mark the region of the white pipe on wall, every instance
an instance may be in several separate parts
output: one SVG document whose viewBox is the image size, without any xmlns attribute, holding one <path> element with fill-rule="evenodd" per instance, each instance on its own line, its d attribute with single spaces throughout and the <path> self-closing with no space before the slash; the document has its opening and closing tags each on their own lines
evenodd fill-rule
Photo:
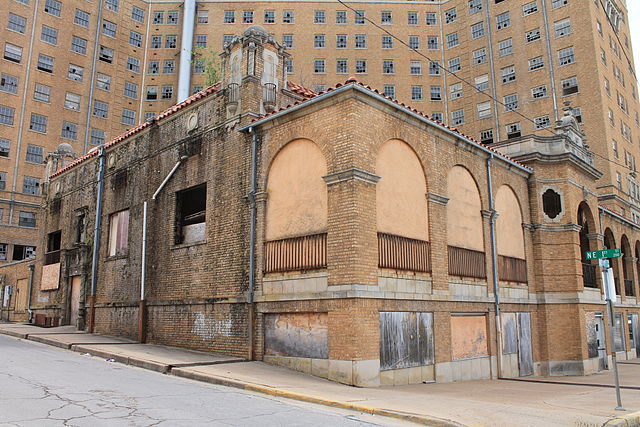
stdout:
<svg viewBox="0 0 640 427">
<path fill-rule="evenodd" d="M 195 21 L 196 0 L 184 0 L 183 20 L 181 44 L 179 72 L 178 97 L 177 102 L 179 103 L 185 100 L 190 94 L 191 68 L 193 41 Z"/>
</svg>

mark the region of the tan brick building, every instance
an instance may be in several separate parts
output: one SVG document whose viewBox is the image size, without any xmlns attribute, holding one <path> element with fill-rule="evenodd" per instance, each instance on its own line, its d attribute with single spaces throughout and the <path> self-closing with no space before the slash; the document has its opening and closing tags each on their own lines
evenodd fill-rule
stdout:
<svg viewBox="0 0 640 427">
<path fill-rule="evenodd" d="M 47 250 L 38 254 L 32 276 L 26 262 L 4 279 L 23 299 L 3 305 L 3 318 L 28 319 L 45 324 L 76 324 L 79 328 L 153 342 L 260 359 L 345 383 L 366 386 L 550 374 L 588 374 L 607 368 L 612 350 L 622 358 L 636 358 L 640 346 L 638 258 L 640 227 L 599 202 L 598 184 L 602 174 L 570 108 L 554 125 L 552 134 L 522 136 L 488 147 L 351 78 L 320 95 L 287 81 L 287 52 L 260 27 L 252 27 L 233 40 L 223 54 L 222 81 L 72 162 L 66 145 L 49 158 L 41 243 Z M 584 251 L 621 246 L 625 256 L 613 260 L 617 292 L 615 333 L 608 336 L 601 280 L 595 266 L 583 261 Z"/>
</svg>

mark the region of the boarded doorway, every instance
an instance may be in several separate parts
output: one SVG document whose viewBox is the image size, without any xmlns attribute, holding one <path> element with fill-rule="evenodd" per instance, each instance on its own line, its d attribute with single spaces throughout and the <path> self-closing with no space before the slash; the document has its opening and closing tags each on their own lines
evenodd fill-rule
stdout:
<svg viewBox="0 0 640 427">
<path fill-rule="evenodd" d="M 69 315 L 69 324 L 78 327 L 79 308 L 80 300 L 81 280 L 81 276 L 73 276 L 71 279 L 70 306 Z"/>
<path fill-rule="evenodd" d="M 508 377 L 523 376 L 529 376 L 533 375 L 533 363 L 531 337 L 531 314 L 527 312 L 522 312 L 518 313 L 501 313 L 503 332 L 503 363 L 504 375 Z"/>
<path fill-rule="evenodd" d="M 16 302 L 15 309 L 16 312 L 26 312 L 27 308 L 28 281 L 27 279 L 19 279 L 16 284 L 17 291 L 14 297 Z"/>
<path fill-rule="evenodd" d="M 628 314 L 628 319 L 630 335 L 630 339 L 632 348 L 635 348 L 636 352 L 636 357 L 640 357 L 640 329 L 639 318 L 638 314 Z"/>
<path fill-rule="evenodd" d="M 602 371 L 608 368 L 606 344 L 604 330 L 604 321 L 603 317 L 601 313 L 597 313 L 595 319 L 596 334 L 597 340 L 598 355 L 599 363 L 598 370 Z"/>
</svg>

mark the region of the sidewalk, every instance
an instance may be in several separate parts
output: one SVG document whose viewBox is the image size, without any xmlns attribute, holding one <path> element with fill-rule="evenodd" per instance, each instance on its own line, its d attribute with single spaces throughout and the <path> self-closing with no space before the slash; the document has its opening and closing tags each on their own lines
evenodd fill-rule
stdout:
<svg viewBox="0 0 640 427">
<path fill-rule="evenodd" d="M 0 324 L 0 333 L 64 348 L 90 355 L 186 378 L 277 396 L 391 417 L 433 426 L 576 426 L 600 426 L 614 417 L 640 410 L 640 364 L 634 363 L 619 364 L 620 374 L 624 387 L 621 394 L 626 412 L 615 411 L 615 393 L 609 386 L 612 381 L 611 375 L 607 373 L 584 377 L 528 378 L 536 382 L 503 380 L 372 388 L 355 388 L 260 362 L 247 362 L 237 358 L 149 344 L 141 344 L 119 338 L 77 332 L 68 327 L 42 328 L 29 325 Z"/>
</svg>

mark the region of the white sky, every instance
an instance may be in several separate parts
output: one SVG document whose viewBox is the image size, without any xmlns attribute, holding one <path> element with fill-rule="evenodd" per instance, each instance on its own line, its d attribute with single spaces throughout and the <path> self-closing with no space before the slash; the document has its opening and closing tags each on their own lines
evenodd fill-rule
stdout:
<svg viewBox="0 0 640 427">
<path fill-rule="evenodd" d="M 640 62 L 640 0 L 627 0 L 627 5 L 629 13 L 629 17 L 628 17 L 631 34 L 632 43 L 634 52 L 634 60 L 637 69 Z"/>
</svg>

